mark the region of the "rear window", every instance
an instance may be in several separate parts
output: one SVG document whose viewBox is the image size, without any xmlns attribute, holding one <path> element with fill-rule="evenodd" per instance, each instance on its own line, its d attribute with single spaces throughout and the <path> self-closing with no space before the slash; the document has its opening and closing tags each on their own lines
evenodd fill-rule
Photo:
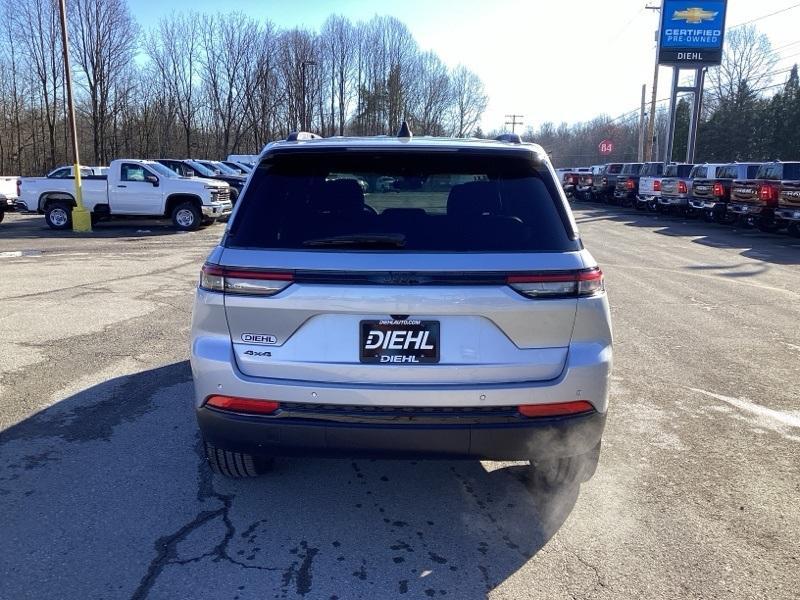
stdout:
<svg viewBox="0 0 800 600">
<path fill-rule="evenodd" d="M 703 178 L 707 177 L 708 170 L 706 166 L 695 166 L 692 170 L 689 176 L 691 178 Z"/>
<path fill-rule="evenodd" d="M 611 164 L 607 166 L 606 172 L 610 174 L 619 174 L 623 168 L 623 164 Z"/>
<path fill-rule="evenodd" d="M 663 174 L 663 163 L 645 163 L 641 171 L 641 176 L 657 176 Z"/>
<path fill-rule="evenodd" d="M 783 167 L 784 172 L 783 177 L 784 180 L 800 180 L 800 163 L 784 163 Z"/>
<path fill-rule="evenodd" d="M 749 179 L 754 179 L 759 171 L 760 167 L 759 165 L 751 165 L 747 167 L 746 177 Z"/>
<path fill-rule="evenodd" d="M 536 166 L 529 155 L 472 152 L 336 151 L 278 152 L 267 158 L 257 167 L 224 242 L 227 247 L 308 250 L 357 250 L 472 252 L 487 251 L 560 252 L 580 249 L 580 241 L 570 236 L 571 226 L 551 176 L 544 166 Z"/>
<path fill-rule="evenodd" d="M 756 177 L 757 179 L 776 180 L 782 180 L 782 169 L 780 164 L 768 164 L 766 165 L 762 165 L 757 173 Z"/>
<path fill-rule="evenodd" d="M 729 165 L 720 168 L 717 172 L 716 178 L 721 179 L 738 179 L 738 167 L 735 165 Z"/>
<path fill-rule="evenodd" d="M 634 175 L 639 174 L 642 167 L 642 163 L 633 163 L 629 164 L 625 164 L 621 172 L 623 174 Z"/>
<path fill-rule="evenodd" d="M 665 173 L 665 177 L 679 177 L 683 178 L 688 176 L 692 170 L 695 165 L 687 164 L 673 164 L 666 167 Z"/>
</svg>

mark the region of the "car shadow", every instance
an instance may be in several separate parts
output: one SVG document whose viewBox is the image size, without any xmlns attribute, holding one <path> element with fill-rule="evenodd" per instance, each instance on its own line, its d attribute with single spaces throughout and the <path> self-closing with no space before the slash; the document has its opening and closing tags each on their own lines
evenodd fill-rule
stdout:
<svg viewBox="0 0 800 600">
<path fill-rule="evenodd" d="M 135 238 L 180 235 L 188 233 L 177 230 L 169 219 L 117 219 L 110 221 L 101 221 L 93 225 L 91 232 L 85 233 L 68 230 L 62 231 L 50 229 L 46 224 L 43 216 L 32 213 L 7 213 L 4 220 L 0 225 L 0 239 L 12 239 L 29 240 L 46 238 L 53 239 L 79 237 L 83 239 L 126 238 Z M 200 230 L 210 227 L 217 230 L 221 233 L 223 224 L 216 223 Z"/>
<path fill-rule="evenodd" d="M 767 263 L 782 265 L 800 265 L 800 239 L 794 238 L 783 232 L 775 233 L 766 233 L 754 228 L 709 223 L 697 218 L 689 218 L 676 215 L 647 212 L 606 204 L 583 202 L 572 203 L 578 224 L 602 221 L 615 221 L 631 227 L 650 228 L 654 233 L 676 237 L 692 237 L 694 243 L 720 248 L 726 248 L 739 251 L 740 255 Z M 727 272 L 726 276 L 747 276 L 750 272 L 736 275 Z"/>
<path fill-rule="evenodd" d="M 0 433 L 0 510 L 2 514 L 0 597 L 123 598 L 328 598 L 449 597 L 469 600 L 483 598 L 533 557 L 559 529 L 575 505 L 580 487 L 572 486 L 547 494 L 531 488 L 523 465 L 458 461 L 279 459 L 272 473 L 253 480 L 228 480 L 211 474 L 205 462 L 193 414 L 191 375 L 186 361 L 107 381 L 80 391 Z"/>
</svg>

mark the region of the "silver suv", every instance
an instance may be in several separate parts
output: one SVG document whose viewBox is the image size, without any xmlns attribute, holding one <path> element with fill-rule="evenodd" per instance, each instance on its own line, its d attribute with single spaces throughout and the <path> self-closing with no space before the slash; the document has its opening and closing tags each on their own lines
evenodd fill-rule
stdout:
<svg viewBox="0 0 800 600">
<path fill-rule="evenodd" d="M 224 237 L 204 264 L 194 306 L 191 353 L 197 415 L 211 469 L 231 477 L 255 476 L 267 467 L 272 456 L 293 454 L 397 456 L 529 460 L 533 479 L 542 487 L 587 480 L 595 470 L 605 421 L 613 343 L 602 273 L 583 244 L 548 157 L 540 147 L 507 135 L 497 140 L 415 138 L 407 136 L 324 139 L 301 133 L 266 147 L 236 207 Z"/>
</svg>

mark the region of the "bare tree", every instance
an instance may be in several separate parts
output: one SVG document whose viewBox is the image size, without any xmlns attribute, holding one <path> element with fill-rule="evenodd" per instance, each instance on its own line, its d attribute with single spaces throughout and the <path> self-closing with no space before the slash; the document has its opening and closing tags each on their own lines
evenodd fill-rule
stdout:
<svg viewBox="0 0 800 600">
<path fill-rule="evenodd" d="M 470 135 L 480 119 L 488 104 L 488 97 L 485 93 L 483 83 L 477 75 L 462 65 L 459 65 L 454 71 L 451 77 L 453 101 L 451 135 L 458 137 L 464 137 Z"/>
<path fill-rule="evenodd" d="M 176 113 L 183 129 L 186 156 L 192 156 L 192 138 L 199 109 L 197 87 L 200 47 L 200 20 L 197 14 L 173 14 L 170 18 L 161 20 L 157 29 L 147 37 L 147 51 L 161 77 L 160 83 L 168 92 L 174 103 Z"/>
<path fill-rule="evenodd" d="M 726 35 L 725 46 L 721 65 L 708 72 L 709 83 L 707 87 L 706 100 L 710 109 L 725 100 L 734 101 L 743 86 L 750 90 L 757 90 L 769 84 L 776 62 L 776 58 L 768 38 L 765 34 L 759 33 L 755 25 L 747 25 L 729 30 Z"/>
<path fill-rule="evenodd" d="M 107 148 L 109 122 L 116 117 L 117 104 L 111 94 L 118 88 L 120 75 L 127 72 L 126 66 L 133 60 L 138 36 L 138 26 L 133 20 L 124 0 L 73 0 L 69 5 L 69 22 L 71 30 L 71 50 L 83 75 L 83 82 L 88 92 L 94 161 L 103 164 L 110 158 Z"/>
</svg>

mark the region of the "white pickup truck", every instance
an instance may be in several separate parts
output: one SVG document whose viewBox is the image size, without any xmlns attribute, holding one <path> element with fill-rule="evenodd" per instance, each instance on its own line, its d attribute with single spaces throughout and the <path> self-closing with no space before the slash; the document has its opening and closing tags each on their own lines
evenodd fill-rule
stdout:
<svg viewBox="0 0 800 600">
<path fill-rule="evenodd" d="M 0 222 L 3 220 L 5 212 L 14 208 L 18 198 L 18 185 L 19 177 L 13 176 L 0 176 Z"/>
<path fill-rule="evenodd" d="M 132 217 L 171 218 L 176 228 L 183 230 L 192 230 L 231 213 L 230 189 L 227 183 L 210 179 L 181 177 L 173 171 L 154 161 L 127 159 L 111 161 L 107 175 L 82 177 L 82 203 L 91 214 L 93 222 L 114 217 Z M 20 188 L 20 199 L 28 210 L 44 213 L 47 224 L 54 229 L 71 229 L 71 213 L 76 204 L 74 197 L 74 178 L 45 178 L 22 178 Z"/>
</svg>

